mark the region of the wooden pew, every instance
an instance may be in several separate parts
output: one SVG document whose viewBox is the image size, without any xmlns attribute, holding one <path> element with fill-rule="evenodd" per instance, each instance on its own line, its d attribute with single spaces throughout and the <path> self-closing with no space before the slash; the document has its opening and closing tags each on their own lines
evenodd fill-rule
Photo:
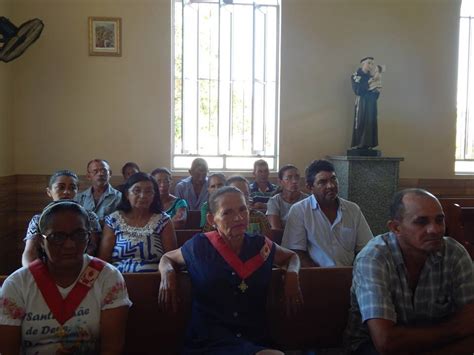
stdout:
<svg viewBox="0 0 474 355">
<path fill-rule="evenodd" d="M 187 214 L 187 218 L 186 222 L 185 229 L 200 229 L 201 210 L 188 210 Z"/>
<path fill-rule="evenodd" d="M 272 274 L 272 281 L 268 302 L 268 329 L 271 337 L 277 346 L 287 349 L 323 348 L 341 346 L 343 331 L 346 325 L 349 305 L 349 293 L 352 277 L 352 268 L 310 268 L 301 270 L 300 276 L 301 286 L 305 302 L 304 308 L 296 317 L 288 318 L 285 313 L 285 306 L 282 301 L 282 275 L 280 270 L 274 270 Z M 134 304 L 130 311 L 127 326 L 127 335 L 125 349 L 125 354 L 174 354 L 178 353 L 183 339 L 187 321 L 189 317 L 191 304 L 191 288 L 189 279 L 186 273 L 180 273 L 178 277 L 178 284 L 181 303 L 178 313 L 173 315 L 161 312 L 157 305 L 157 296 L 160 280 L 160 274 L 124 274 L 131 300 Z"/>
<path fill-rule="evenodd" d="M 178 229 L 174 231 L 176 234 L 178 247 L 181 247 L 185 242 L 193 237 L 193 236 L 202 232 L 201 229 Z"/>
<path fill-rule="evenodd" d="M 349 293 L 352 276 L 352 268 L 305 268 L 300 271 L 301 288 L 304 296 L 304 308 L 297 316 L 290 318 L 285 315 L 285 307 L 282 301 L 282 274 L 280 270 L 273 270 L 271 287 L 269 293 L 267 312 L 268 331 L 276 346 L 282 349 L 312 349 L 338 347 L 342 347 L 342 336 L 346 325 L 349 306 Z M 124 354 L 178 354 L 182 344 L 191 308 L 191 286 L 187 273 L 178 273 L 179 310 L 176 314 L 164 313 L 158 308 L 157 299 L 160 277 L 159 273 L 138 273 L 136 274 L 124 274 L 130 298 L 133 303 L 128 318 Z M 425 353 L 431 355 L 456 354 L 472 354 L 474 347 L 474 335 Z M 0 276 L 1 285 L 6 276 Z"/>
<path fill-rule="evenodd" d="M 270 239 L 274 242 L 279 245 L 281 245 L 282 237 L 283 237 L 284 229 L 272 229 Z"/>
</svg>

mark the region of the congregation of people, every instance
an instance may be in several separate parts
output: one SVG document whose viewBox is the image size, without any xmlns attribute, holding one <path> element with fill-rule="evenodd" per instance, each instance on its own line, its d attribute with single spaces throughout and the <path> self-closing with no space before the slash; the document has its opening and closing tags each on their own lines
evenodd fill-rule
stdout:
<svg viewBox="0 0 474 355">
<path fill-rule="evenodd" d="M 353 267 L 353 281 L 350 293 L 350 312 L 344 340 L 346 352 L 354 354 L 412 353 L 425 351 L 474 335 L 474 273 L 472 260 L 462 245 L 445 235 L 444 213 L 437 197 L 424 189 L 407 189 L 396 192 L 390 207 L 387 233 L 374 237 L 360 206 L 339 196 L 338 179 L 334 166 L 328 160 L 315 160 L 306 167 L 303 178 L 298 167 L 288 164 L 278 170 L 278 186 L 270 182 L 270 171 L 266 160 L 255 160 L 252 183 L 242 175 L 225 176 L 222 172 L 209 172 L 207 161 L 197 157 L 191 164 L 188 176 L 173 186 L 172 172 L 166 168 L 156 168 L 149 174 L 140 170 L 136 163 L 128 162 L 122 167 L 123 183 L 114 188 L 111 183 L 112 169 L 105 159 L 93 159 L 87 164 L 86 177 L 91 186 L 79 193 L 79 175 L 66 169 L 52 173 L 46 192 L 53 201 L 31 219 L 26 234 L 21 268 L 6 278 L 0 289 L 0 354 L 98 353 L 103 354 L 120 354 L 123 349 L 128 309 L 131 305 L 122 273 L 159 272 L 161 276 L 157 303 L 163 310 L 172 313 L 179 307 L 176 274 L 186 269 L 192 284 L 192 313 L 181 350 L 185 354 L 283 354 L 271 344 L 266 331 L 265 313 L 272 268 L 281 268 L 285 275 L 282 292 L 289 318 L 302 311 L 304 303 L 298 276 L 301 267 Z M 176 234 L 188 226 L 188 217 L 200 212 L 199 231 L 180 246 Z"/>
</svg>

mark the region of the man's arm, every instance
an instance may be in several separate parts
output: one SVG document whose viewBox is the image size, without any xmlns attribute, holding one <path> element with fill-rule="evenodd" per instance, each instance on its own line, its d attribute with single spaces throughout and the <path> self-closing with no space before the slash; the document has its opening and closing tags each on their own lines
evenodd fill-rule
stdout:
<svg viewBox="0 0 474 355">
<path fill-rule="evenodd" d="M 465 305 L 465 306 L 447 321 L 430 326 L 420 327 L 401 326 L 392 321 L 384 319 L 369 319 L 367 323 L 373 343 L 378 352 L 382 354 L 387 353 L 398 353 L 420 351 L 426 351 L 432 348 L 448 343 L 466 336 L 474 334 L 474 304 Z"/>
<path fill-rule="evenodd" d="M 290 209 L 281 244 L 284 248 L 290 249 L 296 252 L 300 259 L 302 267 L 306 267 L 317 266 L 307 252 L 307 237 L 304 225 L 304 217 L 301 206 L 293 205 Z"/>
<path fill-rule="evenodd" d="M 356 246 L 355 253 L 358 253 L 373 237 L 373 235 L 367 222 L 361 210 L 359 208 L 359 219 L 357 225 L 357 229 Z"/>
<path fill-rule="evenodd" d="M 300 259 L 301 267 L 315 267 L 320 266 L 312 260 L 307 251 L 297 250 L 292 250 L 297 253 L 297 254 Z"/>
</svg>

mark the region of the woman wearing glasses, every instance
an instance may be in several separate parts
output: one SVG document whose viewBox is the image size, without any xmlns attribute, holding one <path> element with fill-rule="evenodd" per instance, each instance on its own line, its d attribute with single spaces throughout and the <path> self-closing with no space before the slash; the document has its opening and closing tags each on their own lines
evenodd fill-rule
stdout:
<svg viewBox="0 0 474 355">
<path fill-rule="evenodd" d="M 123 273 L 138 272 L 156 272 L 161 257 L 164 253 L 177 248 L 175 232 L 169 216 L 163 212 L 158 187 L 155 181 L 149 174 L 139 172 L 131 176 L 125 183 L 121 201 L 116 211 L 105 218 L 105 224 L 99 252 L 99 257 L 103 260 L 110 262 Z"/>
<path fill-rule="evenodd" d="M 281 167 L 278 174 L 280 185 L 280 192 L 276 194 L 268 200 L 266 215 L 271 225 L 272 229 L 284 229 L 290 208 L 295 203 L 309 196 L 303 192 L 302 192 L 299 186 L 300 180 L 299 170 L 293 165 L 286 165 Z"/>
<path fill-rule="evenodd" d="M 77 175 L 73 172 L 69 170 L 58 170 L 50 178 L 46 193 L 55 201 L 66 199 L 74 199 L 78 191 L 79 180 Z M 40 237 L 38 229 L 38 222 L 41 214 L 36 214 L 31 220 L 28 226 L 27 233 L 24 239 L 25 243 L 25 248 L 22 257 L 22 265 L 26 267 L 38 257 L 39 243 Z M 95 255 L 97 250 L 98 243 L 101 230 L 98 217 L 94 212 L 88 211 L 89 220 L 91 231 L 87 252 L 91 255 Z"/>
<path fill-rule="evenodd" d="M 28 266 L 17 270 L 6 279 L 0 291 L 0 354 L 93 354 L 120 354 L 123 346 L 128 309 L 131 304 L 122 275 L 110 265 L 85 253 L 90 234 L 90 225 L 87 211 L 73 200 L 58 200 L 45 207 L 38 222 L 42 255 Z"/>
</svg>

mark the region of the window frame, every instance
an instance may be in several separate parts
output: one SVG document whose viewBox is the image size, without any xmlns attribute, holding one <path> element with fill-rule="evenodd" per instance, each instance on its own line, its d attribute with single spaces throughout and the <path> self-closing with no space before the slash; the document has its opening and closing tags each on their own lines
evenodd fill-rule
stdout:
<svg viewBox="0 0 474 355">
<path fill-rule="evenodd" d="M 171 105 L 172 109 L 171 122 L 171 138 L 170 165 L 173 171 L 185 171 L 191 164 L 175 164 L 179 158 L 190 161 L 198 157 L 208 160 L 210 169 L 226 172 L 247 172 L 253 170 L 253 160 L 264 159 L 269 163 L 270 171 L 278 171 L 279 155 L 280 113 L 280 82 L 281 60 L 281 0 L 171 0 L 172 6 L 172 61 L 171 65 L 172 73 L 171 83 L 172 89 Z M 181 90 L 180 108 L 181 120 L 181 142 L 185 141 L 184 120 L 184 101 L 183 96 L 185 76 L 184 71 L 184 64 L 181 65 L 181 77 L 176 76 L 177 49 L 176 38 L 176 3 L 182 3 L 183 14 L 185 5 L 193 4 L 214 4 L 219 7 L 219 19 L 223 6 L 241 5 L 253 7 L 252 32 L 252 76 L 250 81 L 251 91 L 251 102 L 250 107 L 251 115 L 250 141 L 252 145 L 252 154 L 233 154 L 228 151 L 222 152 L 219 127 L 222 120 L 226 120 L 228 125 L 232 124 L 233 115 L 231 113 L 227 119 L 220 117 L 220 106 L 221 82 L 228 80 L 231 87 L 236 80 L 232 78 L 224 79 L 220 78 L 220 70 L 221 64 L 219 58 L 217 84 L 218 89 L 217 102 L 217 132 L 218 148 L 211 154 L 199 153 L 199 85 L 202 80 L 211 80 L 211 78 L 204 79 L 199 77 L 199 62 L 197 58 L 196 94 L 194 98 L 197 102 L 196 109 L 196 151 L 186 153 L 183 143 L 178 149 L 176 131 L 177 127 L 176 100 L 177 80 L 180 80 Z M 263 115 L 259 123 L 264 128 L 261 140 L 263 149 L 256 153 L 253 149 L 255 142 L 255 89 L 257 81 L 255 74 L 256 57 L 255 44 L 256 33 L 255 22 L 256 12 L 262 6 L 272 6 L 276 11 L 276 38 L 271 37 L 275 42 L 275 81 L 270 83 L 275 86 L 271 93 L 274 97 L 272 137 L 273 141 L 273 153 L 266 150 L 266 132 L 268 117 L 265 116 L 266 102 L 262 100 Z M 244 159 L 247 165 L 243 167 L 229 164 L 233 159 Z M 184 32 L 181 36 L 181 63 L 184 63 Z M 226 146 L 230 146 L 231 129 L 228 128 Z M 213 162 L 215 158 L 222 160 L 222 166 L 217 168 Z M 268 81 L 263 80 L 263 92 L 268 89 Z M 222 31 L 219 27 L 219 52 L 221 47 L 220 36 Z M 199 36 L 196 36 L 197 48 L 199 45 Z M 181 24 L 185 16 L 181 13 Z M 264 72 L 267 64 L 264 59 Z M 232 97 L 229 106 L 232 110 Z M 271 1 L 276 4 L 270 5 Z M 232 4 L 225 4 L 232 1 Z M 269 40 L 265 36 L 265 41 Z M 266 54 L 266 49 L 262 51 Z"/>
</svg>

